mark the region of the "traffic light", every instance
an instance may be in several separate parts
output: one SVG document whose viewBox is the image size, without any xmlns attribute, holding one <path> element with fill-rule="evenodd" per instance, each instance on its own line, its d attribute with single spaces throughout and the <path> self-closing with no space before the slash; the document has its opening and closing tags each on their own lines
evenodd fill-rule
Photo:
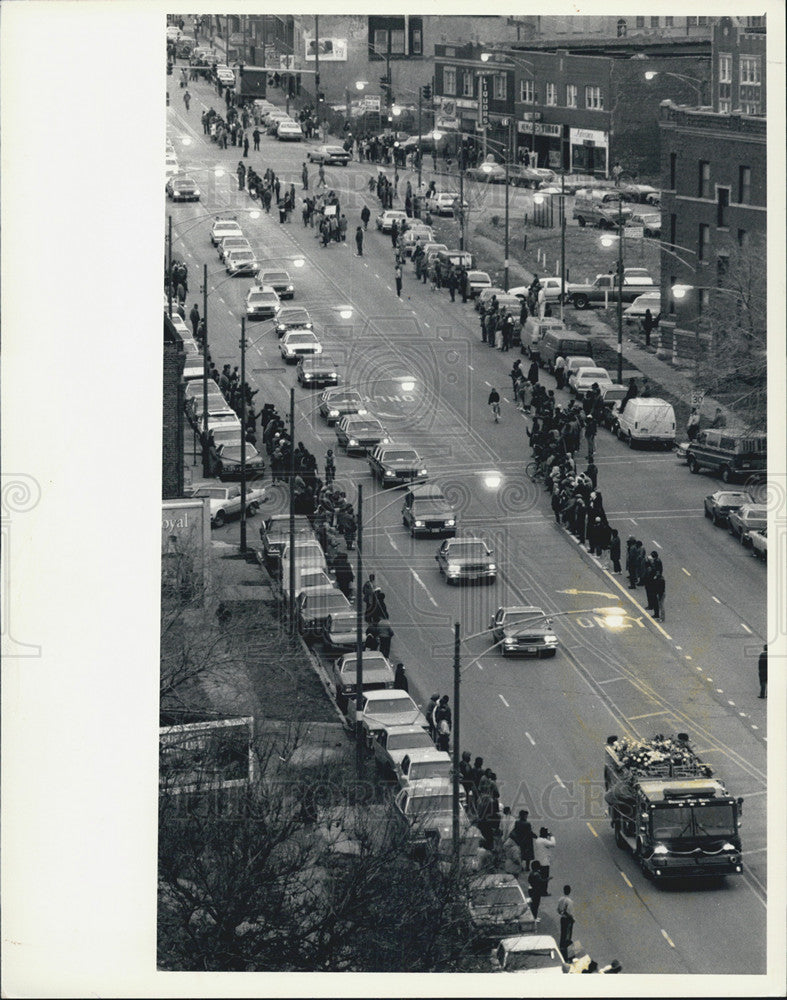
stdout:
<svg viewBox="0 0 787 1000">
<path fill-rule="evenodd" d="M 431 100 L 432 94 L 431 86 L 432 85 L 428 84 L 423 86 L 422 90 L 423 96 L 423 100 L 427 102 Z"/>
</svg>

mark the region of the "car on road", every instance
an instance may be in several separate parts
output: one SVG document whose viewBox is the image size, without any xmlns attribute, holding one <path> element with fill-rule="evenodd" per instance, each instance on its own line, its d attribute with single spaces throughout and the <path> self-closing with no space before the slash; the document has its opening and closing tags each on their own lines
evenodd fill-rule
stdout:
<svg viewBox="0 0 787 1000">
<path fill-rule="evenodd" d="M 434 241 L 434 233 L 431 227 L 424 225 L 415 225 L 411 228 L 408 228 L 400 240 L 400 244 L 406 257 L 411 257 L 419 244 L 423 246 Z"/>
<path fill-rule="evenodd" d="M 420 725 L 392 725 L 379 727 L 375 733 L 372 748 L 377 766 L 386 773 L 395 774 L 401 761 L 407 754 L 420 749 L 434 749 L 435 745 L 427 730 Z"/>
<path fill-rule="evenodd" d="M 719 429 L 710 428 L 699 432 L 696 439 L 688 444 L 686 448 L 688 466 L 690 471 L 695 474 L 703 468 L 720 475 L 723 482 L 728 483 L 734 479 L 748 477 L 759 477 L 767 472 L 767 436 L 763 433 L 729 428 Z"/>
<path fill-rule="evenodd" d="M 661 293 L 659 288 L 640 295 L 629 305 L 623 310 L 623 319 L 625 324 L 629 326 L 638 325 L 645 316 L 646 310 L 650 309 L 654 322 L 660 314 L 661 308 Z"/>
<path fill-rule="evenodd" d="M 620 193 L 623 201 L 633 203 L 652 203 L 651 199 L 655 196 L 660 197 L 660 192 L 655 188 L 649 185 L 630 183 L 622 183 L 619 188 Z"/>
<path fill-rule="evenodd" d="M 469 536 L 444 540 L 435 557 L 440 573 L 448 584 L 468 581 L 485 580 L 491 584 L 497 579 L 497 568 L 492 551 L 482 539 Z"/>
<path fill-rule="evenodd" d="M 264 460 L 252 443 L 244 441 L 244 445 L 233 445 L 221 444 L 210 450 L 210 461 L 213 474 L 223 481 L 241 478 L 242 471 L 241 458 L 243 452 L 241 448 L 245 449 L 245 473 L 247 481 L 263 477 L 265 469 Z"/>
<path fill-rule="evenodd" d="M 184 406 L 187 414 L 192 422 L 201 421 L 204 402 L 203 394 L 204 388 L 200 380 L 188 382 L 184 388 Z M 226 400 L 213 379 L 209 379 L 207 404 L 208 414 L 225 411 L 228 407 Z"/>
<path fill-rule="evenodd" d="M 291 330 L 284 335 L 280 342 L 280 354 L 285 363 L 292 364 L 296 363 L 298 359 L 306 355 L 322 354 L 322 345 L 315 334 L 311 331 L 305 330 Z"/>
<path fill-rule="evenodd" d="M 337 588 L 325 588 L 302 592 L 296 601 L 296 612 L 299 632 L 304 638 L 315 639 L 320 636 L 328 616 L 338 612 L 351 612 L 351 606 L 345 595 Z"/>
<path fill-rule="evenodd" d="M 167 181 L 174 176 L 178 174 L 180 169 L 177 157 L 173 154 L 168 154 L 165 159 L 165 177 Z"/>
<path fill-rule="evenodd" d="M 246 315 L 247 319 L 264 319 L 276 316 L 280 303 L 279 297 L 273 288 L 268 287 L 252 286 L 246 295 L 245 304 Z"/>
<path fill-rule="evenodd" d="M 767 561 L 767 527 L 759 530 L 755 529 L 750 530 L 749 534 L 752 550 L 752 554 L 763 561 Z"/>
<path fill-rule="evenodd" d="M 492 279 L 486 271 L 470 270 L 467 273 L 468 294 L 472 299 L 482 291 L 492 287 Z"/>
<path fill-rule="evenodd" d="M 537 921 L 530 908 L 528 899 L 514 874 L 502 872 L 479 874 L 470 882 L 468 907 L 471 924 L 477 936 L 487 939 L 499 940 L 503 936 L 535 930 L 537 926 Z"/>
<path fill-rule="evenodd" d="M 301 142 L 304 137 L 302 128 L 298 122 L 293 120 L 284 119 L 279 121 L 276 133 L 276 138 L 280 141 L 290 141 Z"/>
<path fill-rule="evenodd" d="M 324 652 L 329 657 L 352 651 L 356 647 L 357 637 L 357 614 L 349 612 L 337 612 L 328 616 L 322 630 L 321 639 Z M 366 671 L 366 657 L 374 655 L 374 651 L 366 651 L 363 656 L 364 676 Z"/>
<path fill-rule="evenodd" d="M 209 421 L 208 432 L 208 442 L 209 448 L 218 448 L 221 444 L 240 447 L 242 440 L 241 429 L 239 423 L 213 424 Z"/>
<path fill-rule="evenodd" d="M 262 544 L 261 556 L 264 562 L 270 566 L 280 563 L 282 552 L 289 539 L 290 525 L 289 514 L 278 514 L 267 517 L 260 527 L 260 536 Z M 304 515 L 296 515 L 294 519 L 294 529 L 296 536 L 314 538 L 313 530 L 308 518 Z"/>
<path fill-rule="evenodd" d="M 383 487 L 390 486 L 424 478 L 429 474 L 416 450 L 405 445 L 389 444 L 385 445 L 381 444 L 373 449 L 368 458 L 371 473 Z"/>
<path fill-rule="evenodd" d="M 244 235 L 238 222 L 235 219 L 223 217 L 215 220 L 211 229 L 211 241 L 216 248 L 226 236 L 231 236 L 241 237 Z"/>
<path fill-rule="evenodd" d="M 567 972 L 569 967 L 560 951 L 557 943 L 552 936 L 545 935 L 528 934 L 508 937 L 500 941 L 493 953 L 493 963 L 495 971 L 522 974 L 557 974 L 562 975 Z"/>
<path fill-rule="evenodd" d="M 251 245 L 245 237 L 236 235 L 223 238 L 218 246 L 218 253 L 220 260 L 224 261 L 227 253 L 231 250 L 243 249 L 252 250 Z"/>
<path fill-rule="evenodd" d="M 636 445 L 654 444 L 669 449 L 675 446 L 675 415 L 673 406 L 667 401 L 656 397 L 636 397 L 627 401 L 625 409 L 621 410 L 622 402 L 614 405 L 614 433 L 632 448 Z"/>
<path fill-rule="evenodd" d="M 627 387 L 619 383 L 613 383 L 609 385 L 601 385 L 601 415 L 600 424 L 608 429 L 612 429 L 616 424 L 616 418 L 614 415 L 615 406 L 627 395 Z"/>
<path fill-rule="evenodd" d="M 506 171 L 505 167 L 497 163 L 491 162 L 485 162 L 476 167 L 470 168 L 465 171 L 465 178 L 484 183 L 497 183 L 501 184 L 505 183 L 506 177 Z"/>
<path fill-rule="evenodd" d="M 541 185 L 552 184 L 555 182 L 557 176 L 554 171 L 548 168 L 543 168 L 511 164 L 509 167 L 509 176 L 511 183 L 519 187 L 531 187 L 535 188 Z"/>
<path fill-rule="evenodd" d="M 173 201 L 200 201 L 200 191 L 195 181 L 187 175 L 183 174 L 176 174 L 167 180 L 166 189 L 167 196 Z"/>
<path fill-rule="evenodd" d="M 439 242 L 431 241 L 422 244 L 423 247 L 425 263 L 429 265 L 439 251 L 447 251 L 448 249 L 447 245 Z"/>
<path fill-rule="evenodd" d="M 434 194 L 426 198 L 425 203 L 426 210 L 440 216 L 454 216 L 456 207 L 460 205 L 459 192 L 435 192 Z M 467 201 L 463 201 L 461 207 L 466 211 L 468 207 Z"/>
<path fill-rule="evenodd" d="M 608 274 L 599 274 L 592 283 L 569 283 L 567 287 L 568 299 L 575 308 L 581 310 L 593 305 L 617 304 L 620 286 L 616 275 Z M 646 292 L 654 290 L 654 282 L 651 276 L 630 275 L 624 274 L 621 297 L 624 303 L 633 303 L 635 299 Z"/>
<path fill-rule="evenodd" d="M 307 309 L 299 306 L 279 306 L 275 314 L 275 330 L 279 338 L 289 330 L 298 329 L 313 330 L 313 322 Z"/>
<path fill-rule="evenodd" d="M 767 528 L 767 505 L 748 502 L 737 509 L 729 512 L 728 519 L 728 531 L 745 546 L 750 544 L 749 532 L 753 530 L 761 530 Z"/>
<path fill-rule="evenodd" d="M 213 483 L 198 483 L 186 488 L 184 495 L 191 498 L 205 498 L 209 500 L 211 527 L 218 528 L 225 524 L 228 519 L 241 513 L 241 489 L 239 485 L 232 485 L 226 486 Z M 260 506 L 266 499 L 266 490 L 262 488 L 247 487 L 246 496 L 246 513 L 248 517 L 256 513 Z"/>
<path fill-rule="evenodd" d="M 278 269 L 265 269 L 260 272 L 257 283 L 261 286 L 273 288 L 276 292 L 281 300 L 290 299 L 294 299 L 294 284 L 289 274 L 286 270 Z"/>
<path fill-rule="evenodd" d="M 715 526 L 722 527 L 727 527 L 729 523 L 729 517 L 732 512 L 739 510 L 743 505 L 752 503 L 752 498 L 748 492 L 742 491 L 718 490 L 704 498 L 704 514 L 706 518 L 710 519 Z"/>
<path fill-rule="evenodd" d="M 368 416 L 349 415 L 341 418 L 336 426 L 337 445 L 348 454 L 364 454 L 378 445 L 391 443 L 388 433 L 382 423 L 375 418 Z"/>
<path fill-rule="evenodd" d="M 336 362 L 331 357 L 324 355 L 310 355 L 301 357 L 297 365 L 297 378 L 300 385 L 304 387 L 317 387 L 334 386 L 338 384 L 339 378 Z"/>
<path fill-rule="evenodd" d="M 396 689 L 364 692 L 360 715 L 354 701 L 350 701 L 348 707 L 348 716 L 351 726 L 355 728 L 360 725 L 370 740 L 379 728 L 391 726 L 419 726 L 428 731 L 428 723 L 409 693 Z"/>
<path fill-rule="evenodd" d="M 216 68 L 216 75 L 225 87 L 233 87 L 235 84 L 235 76 L 234 71 L 225 64 L 218 64 Z"/>
<path fill-rule="evenodd" d="M 480 290 L 475 296 L 474 307 L 476 311 L 480 312 L 482 306 L 486 306 L 491 300 L 494 295 L 499 299 L 503 296 L 510 295 L 514 295 L 514 291 L 507 292 L 501 287 L 491 285 Z"/>
<path fill-rule="evenodd" d="M 455 536 L 457 529 L 457 517 L 456 512 L 438 486 L 429 484 L 412 485 L 406 492 L 402 509 L 402 519 L 404 527 L 408 529 L 412 538 L 422 535 L 444 535 Z"/>
<path fill-rule="evenodd" d="M 545 301 L 549 303 L 559 303 L 561 294 L 561 287 L 568 289 L 568 281 L 564 287 L 560 277 L 546 276 L 538 278 L 545 294 Z M 521 300 L 528 298 L 529 286 L 517 286 L 509 290 L 508 294 L 514 295 Z"/>
<path fill-rule="evenodd" d="M 558 646 L 558 639 L 554 633 L 551 619 L 538 606 L 509 606 L 499 608 L 490 623 L 490 631 L 494 642 L 503 656 L 528 655 L 539 657 L 555 656 Z"/>
<path fill-rule="evenodd" d="M 367 412 L 363 399 L 357 390 L 340 387 L 325 390 L 322 395 L 319 408 L 321 416 L 327 421 L 328 426 L 332 427 L 344 416 L 351 414 L 366 416 Z"/>
<path fill-rule="evenodd" d="M 661 235 L 661 216 L 660 212 L 645 212 L 635 211 L 625 225 L 628 227 L 642 227 L 645 238 L 653 238 L 660 239 Z"/>
<path fill-rule="evenodd" d="M 442 779 L 450 781 L 452 773 L 452 762 L 448 753 L 433 746 L 417 749 L 412 749 L 403 756 L 395 772 L 399 787 L 404 788 L 411 787 L 419 782 L 428 782 Z"/>
<path fill-rule="evenodd" d="M 381 652 L 366 650 L 362 658 L 362 688 L 364 692 L 371 691 L 392 690 L 396 673 L 391 663 Z M 336 660 L 332 673 L 337 702 L 342 711 L 346 711 L 349 699 L 355 698 L 357 677 L 357 653 L 349 652 Z M 345 612 L 340 615 L 346 626 L 352 621 L 353 646 L 355 642 L 355 616 Z M 338 617 L 331 614 L 331 618 Z"/>
<path fill-rule="evenodd" d="M 296 601 L 306 594 L 326 593 L 336 588 L 336 582 L 322 567 L 305 564 L 299 564 L 296 558 L 294 572 L 293 591 Z M 283 601 L 289 602 L 290 585 L 289 574 L 279 582 L 280 594 Z"/>
<path fill-rule="evenodd" d="M 396 210 L 386 210 L 377 215 L 376 220 L 376 226 L 378 230 L 384 233 L 391 233 L 393 225 L 395 223 L 400 231 L 403 223 L 407 221 L 408 217 L 404 211 Z"/>
<path fill-rule="evenodd" d="M 261 268 L 252 249 L 233 249 L 228 251 L 225 255 L 224 261 L 226 270 L 230 276 L 256 276 Z"/>
<path fill-rule="evenodd" d="M 603 368 L 582 366 L 574 370 L 569 380 L 569 387 L 572 392 L 577 395 L 583 394 L 590 390 L 595 383 L 602 389 L 606 386 L 611 386 L 613 381 L 607 370 Z"/>
<path fill-rule="evenodd" d="M 331 165 L 335 164 L 347 166 L 352 155 L 341 146 L 337 145 L 326 145 L 318 146 L 315 150 L 308 151 L 307 158 L 312 163 Z"/>
</svg>

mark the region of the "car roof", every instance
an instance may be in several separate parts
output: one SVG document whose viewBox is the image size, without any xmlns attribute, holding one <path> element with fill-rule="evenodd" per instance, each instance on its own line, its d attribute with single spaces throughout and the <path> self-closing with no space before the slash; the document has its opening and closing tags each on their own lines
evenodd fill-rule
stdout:
<svg viewBox="0 0 787 1000">
<path fill-rule="evenodd" d="M 411 696 L 406 692 L 396 689 L 384 689 L 365 692 L 364 696 L 371 701 L 382 700 L 393 698 L 404 701 L 408 700 L 412 702 Z M 356 654 L 347 654 L 351 656 Z"/>
<path fill-rule="evenodd" d="M 434 760 L 446 760 L 450 763 L 450 757 L 446 751 L 438 750 L 436 746 L 427 747 L 418 747 L 408 751 L 411 761 L 416 762 Z"/>
<path fill-rule="evenodd" d="M 543 610 L 539 607 L 533 606 L 507 606 L 500 609 L 506 614 L 544 614 Z"/>
<path fill-rule="evenodd" d="M 513 951 L 526 952 L 539 950 L 554 950 L 560 955 L 559 946 L 552 936 L 544 935 L 538 935 L 529 934 L 514 936 L 502 939 L 499 944 L 503 946 L 506 951 L 515 952 Z"/>
</svg>

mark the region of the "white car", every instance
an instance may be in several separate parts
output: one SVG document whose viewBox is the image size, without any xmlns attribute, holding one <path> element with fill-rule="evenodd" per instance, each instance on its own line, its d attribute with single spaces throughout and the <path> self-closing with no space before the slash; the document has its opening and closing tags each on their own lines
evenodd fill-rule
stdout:
<svg viewBox="0 0 787 1000">
<path fill-rule="evenodd" d="M 661 308 L 661 294 L 659 289 L 652 292 L 646 292 L 639 296 L 629 305 L 623 311 L 623 320 L 628 325 L 639 325 L 640 321 L 645 317 L 646 310 L 650 310 L 654 320 L 660 314 Z"/>
<path fill-rule="evenodd" d="M 167 181 L 171 178 L 178 174 L 180 169 L 177 157 L 173 154 L 167 154 L 165 161 L 165 177 Z"/>
<path fill-rule="evenodd" d="M 234 71 L 225 64 L 219 64 L 216 68 L 216 74 L 218 79 L 226 86 L 234 86 L 235 82 L 235 76 Z"/>
<path fill-rule="evenodd" d="M 352 155 L 341 146 L 333 145 L 322 145 L 307 154 L 307 159 L 313 163 L 336 164 L 347 166 Z"/>
<path fill-rule="evenodd" d="M 583 356 L 567 355 L 565 359 L 565 365 L 564 372 L 567 384 L 570 384 L 570 379 L 579 368 L 592 368 L 597 366 L 594 360 L 591 356 Z"/>
<path fill-rule="evenodd" d="M 394 210 L 385 210 L 376 217 L 376 225 L 378 230 L 384 233 L 391 233 L 394 222 L 396 223 L 398 228 L 401 228 L 401 224 L 409 218 L 404 211 Z"/>
<path fill-rule="evenodd" d="M 209 499 L 211 527 L 221 527 L 230 516 L 241 514 L 241 488 L 239 484 L 232 484 L 222 485 L 214 483 L 199 483 L 187 488 L 184 492 L 188 497 Z M 249 517 L 258 511 L 260 506 L 266 499 L 266 490 L 262 488 L 256 488 L 247 484 L 246 495 L 246 512 Z"/>
<path fill-rule="evenodd" d="M 351 701 L 348 707 L 348 718 L 352 727 L 361 726 L 370 738 L 381 727 L 401 725 L 406 726 L 416 725 L 428 729 L 428 723 L 409 694 L 397 689 L 383 689 L 364 692 L 360 716 L 357 715 L 355 702 Z"/>
<path fill-rule="evenodd" d="M 560 277 L 551 277 L 547 276 L 538 278 L 545 292 L 545 301 L 551 303 L 559 303 L 561 292 L 561 281 Z M 529 291 L 529 286 L 518 286 L 509 290 L 509 294 L 515 295 L 521 299 L 526 299 Z M 564 287 L 568 288 L 568 282 L 566 282 Z"/>
<path fill-rule="evenodd" d="M 282 359 L 288 364 L 297 362 L 299 358 L 305 355 L 321 354 L 323 349 L 321 344 L 316 336 L 312 331 L 304 330 L 295 330 L 285 333 L 280 342 L 280 351 Z"/>
<path fill-rule="evenodd" d="M 280 300 L 274 289 L 268 286 L 254 286 L 248 292 L 245 300 L 246 312 L 246 317 L 250 319 L 271 318 L 275 317 L 280 306 Z"/>
<path fill-rule="evenodd" d="M 279 123 L 276 134 L 277 139 L 281 141 L 295 141 L 300 142 L 303 138 L 303 132 L 299 123 L 293 120 L 282 119 Z"/>
<path fill-rule="evenodd" d="M 491 278 L 488 273 L 483 271 L 472 270 L 467 272 L 467 281 L 470 297 L 474 297 L 486 288 L 492 288 L 492 283 Z"/>
<path fill-rule="evenodd" d="M 568 967 L 555 940 L 551 936 L 527 934 L 502 939 L 494 951 L 493 960 L 497 972 L 562 974 L 568 971 Z"/>
<path fill-rule="evenodd" d="M 571 391 L 578 395 L 583 393 L 591 389 L 594 383 L 597 383 L 602 390 L 605 388 L 613 385 L 613 381 L 606 369 L 594 367 L 580 367 L 571 376 L 569 380 L 569 386 Z"/>
<path fill-rule="evenodd" d="M 211 231 L 211 240 L 214 246 L 218 247 L 224 238 L 230 236 L 235 236 L 242 237 L 243 233 L 241 228 L 236 219 L 220 218 L 214 221 Z"/>
<path fill-rule="evenodd" d="M 413 748 L 405 754 L 396 766 L 395 773 L 400 788 L 407 788 L 423 781 L 433 781 L 443 779 L 450 782 L 452 771 L 452 762 L 449 754 L 434 747 L 428 748 Z"/>
<path fill-rule="evenodd" d="M 439 192 L 426 199 L 425 205 L 427 210 L 435 214 L 439 215 L 454 216 L 455 207 L 459 205 L 459 196 L 458 192 Z M 464 200 L 461 207 L 466 210 L 468 207 L 468 203 Z"/>
<path fill-rule="evenodd" d="M 252 249 L 234 249 L 228 251 L 225 256 L 225 264 L 226 270 L 231 276 L 246 275 L 256 276 L 261 268 Z"/>
<path fill-rule="evenodd" d="M 242 236 L 235 235 L 229 236 L 222 239 L 218 247 L 218 253 L 221 260 L 224 261 L 226 253 L 230 250 L 237 249 L 244 249 L 251 250 L 251 245 L 247 239 Z"/>
</svg>

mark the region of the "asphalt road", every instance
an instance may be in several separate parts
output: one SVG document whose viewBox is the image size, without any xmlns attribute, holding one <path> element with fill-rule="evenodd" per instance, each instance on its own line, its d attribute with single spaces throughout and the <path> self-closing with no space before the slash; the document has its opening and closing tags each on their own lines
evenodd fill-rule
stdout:
<svg viewBox="0 0 787 1000">
<path fill-rule="evenodd" d="M 226 279 L 210 240 L 211 212 L 234 210 L 259 257 L 277 265 L 300 254 L 306 266 L 290 270 L 296 281 L 295 303 L 308 307 L 327 350 L 340 364 L 346 384 L 358 385 L 396 440 L 412 444 L 460 511 L 462 527 L 489 539 L 501 571 L 492 587 L 450 588 L 440 579 L 434 559 L 437 541 L 411 541 L 401 524 L 401 493 L 380 491 L 362 458 L 337 457 L 338 478 L 351 496 L 360 482 L 364 489 L 364 559 L 386 592 L 396 634 L 392 656 L 405 662 L 418 698 L 436 691 L 452 693 L 452 622 L 459 620 L 465 637 L 484 630 L 498 605 L 532 602 L 553 613 L 562 648 L 552 660 L 508 660 L 484 651 L 489 642 L 483 635 L 463 643 L 461 743 L 496 769 L 504 802 L 549 826 L 557 840 L 552 897 L 542 904 L 543 931 L 556 932 L 554 904 L 564 881 L 571 882 L 577 905 L 576 936 L 594 956 L 620 959 L 626 972 L 755 973 L 765 971 L 766 702 L 757 700 L 756 657 L 766 636 L 766 579 L 762 564 L 702 516 L 702 498 L 721 484 L 689 473 L 670 453 L 630 451 L 603 430 L 596 441 L 599 481 L 610 523 L 661 552 L 667 583 L 667 622 L 655 623 L 643 608 L 643 590 L 628 591 L 624 577 L 611 576 L 555 525 L 546 494 L 523 476 L 528 450 L 524 419 L 511 404 L 509 370 L 517 354 L 504 357 L 481 343 L 475 310 L 417 283 L 410 265 L 405 268 L 403 298 L 395 296 L 391 242 L 369 225 L 362 258 L 356 257 L 353 235 L 366 196 L 374 219 L 378 206 L 364 188 L 375 165 L 326 168 L 327 187 L 336 189 L 350 224 L 347 244 L 322 248 L 296 212 L 291 224 L 281 226 L 276 215 L 252 220 L 247 213 L 257 205 L 235 190 L 234 175 L 241 149 L 220 150 L 203 137 L 198 115 L 204 106 L 223 106 L 209 86 L 191 84 L 194 101 L 186 117 L 178 89 L 171 90 L 170 131 L 183 167 L 191 171 L 204 192 L 202 204 L 171 206 L 176 249 L 188 261 L 193 302 L 203 261 L 209 265 L 209 328 L 214 362 L 239 364 L 240 319 L 250 279 Z M 632 858 L 616 848 L 603 808 L 603 744 L 608 734 L 627 732 L 643 735 L 686 730 L 733 794 L 744 796 L 744 875 L 717 883 L 660 888 L 644 880 Z M 321 459 L 336 437 L 315 412 L 319 394 L 297 387 L 293 368 L 284 368 L 270 322 L 248 324 L 247 376 L 261 389 L 256 402 L 273 401 L 283 414 L 296 384 L 297 436 Z M 269 165 L 301 195 L 300 170 L 307 147 L 262 138 L 262 151 L 245 161 L 261 173 Z M 506 397 L 501 424 L 492 423 L 485 402 L 492 384 Z M 610 630 L 598 608 L 624 607 L 624 627 Z M 239 527 L 231 522 L 214 536 L 236 541 Z M 503 477 L 497 490 L 486 487 L 484 473 L 494 470 Z M 415 390 L 405 394 L 395 381 L 404 375 L 414 378 Z M 249 521 L 249 540 L 257 538 L 257 523 Z M 353 315 L 343 320 L 340 307 L 350 306 Z M 284 501 L 274 490 L 271 507 Z"/>
</svg>

